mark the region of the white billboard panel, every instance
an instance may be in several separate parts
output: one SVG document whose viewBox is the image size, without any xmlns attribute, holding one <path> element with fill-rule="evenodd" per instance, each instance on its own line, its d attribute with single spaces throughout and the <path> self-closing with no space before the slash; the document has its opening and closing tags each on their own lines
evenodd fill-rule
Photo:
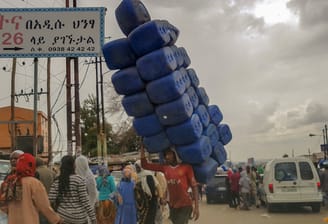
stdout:
<svg viewBox="0 0 328 224">
<path fill-rule="evenodd" d="M 105 8 L 18 8 L 14 9 L 10 8 L 0 8 L 0 57 L 4 58 L 19 57 L 77 57 L 100 56 L 102 47 L 104 40 L 104 22 Z"/>
</svg>

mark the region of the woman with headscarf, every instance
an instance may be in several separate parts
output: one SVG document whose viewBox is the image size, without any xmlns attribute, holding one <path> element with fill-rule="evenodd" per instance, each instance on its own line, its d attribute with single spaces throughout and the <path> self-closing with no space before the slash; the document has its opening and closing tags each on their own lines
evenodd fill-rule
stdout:
<svg viewBox="0 0 328 224">
<path fill-rule="evenodd" d="M 23 154 L 24 154 L 24 152 L 20 150 L 16 150 L 11 153 L 9 158 L 10 162 L 10 170 L 4 178 L 3 183 L 6 182 L 7 178 L 15 174 L 16 172 L 16 164 L 19 156 Z M 7 209 L 7 203 L 6 203 L 2 200 L 6 200 L 4 198 L 4 191 L 5 193 L 6 189 L 4 189 L 5 184 L 2 184 L 0 188 L 0 195 L 2 196 L 0 199 L 0 209 L 6 211 Z"/>
<path fill-rule="evenodd" d="M 113 198 L 114 193 L 116 190 L 114 179 L 110 174 L 108 169 L 107 166 L 101 166 L 98 171 L 99 175 L 96 180 L 97 188 L 99 192 L 99 205 L 97 208 L 97 212 L 96 212 L 98 224 L 113 224 L 115 220 L 116 212 L 115 204 L 111 198 Z"/>
<path fill-rule="evenodd" d="M 94 208 L 90 203 L 88 196 L 86 185 L 84 179 L 80 176 L 75 174 L 75 162 L 73 156 L 67 155 L 61 159 L 60 174 L 56 179 L 52 185 L 49 194 L 49 198 L 54 208 L 59 214 L 64 221 L 65 224 L 87 224 L 89 219 L 92 224 L 96 224 L 96 218 Z"/>
<path fill-rule="evenodd" d="M 97 201 L 98 194 L 96 184 L 95 178 L 92 172 L 89 167 L 88 159 L 85 156 L 81 155 L 75 159 L 75 168 L 76 174 L 82 177 L 85 181 L 86 187 L 87 187 L 87 191 L 91 206 L 94 207 Z"/>
<path fill-rule="evenodd" d="M 8 203 L 8 224 L 24 224 L 39 223 L 39 211 L 47 218 L 49 222 L 54 224 L 63 223 L 59 215 L 57 215 L 51 207 L 46 191 L 43 185 L 39 180 L 34 177 L 35 176 L 36 164 L 35 159 L 32 155 L 25 153 L 19 156 L 15 165 L 16 169 L 15 173 L 7 177 L 3 184 L 3 188 L 4 190 L 1 195 Z"/>
<path fill-rule="evenodd" d="M 134 191 L 135 183 L 132 177 L 136 175 L 135 174 L 133 167 L 130 165 L 128 165 L 124 167 L 123 172 L 123 176 L 120 182 L 117 187 L 117 191 L 118 203 L 119 203 L 116 216 L 115 223 L 116 224 L 136 224 L 137 222 L 136 202 L 135 200 Z"/>
<path fill-rule="evenodd" d="M 155 223 L 156 214 L 158 206 L 158 199 L 159 191 L 158 193 L 159 184 L 157 180 L 151 171 L 145 170 L 141 167 L 141 161 L 139 160 L 135 162 L 135 166 L 137 174 L 137 180 L 135 190 L 135 194 L 137 206 L 138 218 L 138 223 L 142 224 Z"/>
</svg>

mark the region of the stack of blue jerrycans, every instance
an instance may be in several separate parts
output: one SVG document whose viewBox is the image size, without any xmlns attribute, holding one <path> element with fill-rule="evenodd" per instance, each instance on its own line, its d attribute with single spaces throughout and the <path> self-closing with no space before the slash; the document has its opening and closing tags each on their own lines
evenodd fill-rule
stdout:
<svg viewBox="0 0 328 224">
<path fill-rule="evenodd" d="M 173 146 L 184 163 L 192 164 L 197 181 L 205 184 L 217 172 L 217 167 L 225 162 L 227 155 L 224 146 L 230 142 L 232 138 L 229 126 L 221 123 L 223 116 L 218 106 L 209 104 L 209 98 L 204 88 L 199 86 L 200 82 L 194 69 L 189 68 L 191 61 L 185 48 L 175 45 L 179 35 L 179 30 L 166 20 L 151 20 L 149 13 L 143 3 L 138 0 L 123 0 L 115 11 L 117 21 L 125 37 L 106 43 L 103 47 L 103 52 L 108 68 L 116 71 L 112 77 L 113 86 L 118 94 L 123 95 L 122 104 L 127 114 L 133 117 L 133 126 L 137 134 L 143 137 L 143 143 L 149 153 L 161 153 L 166 149 Z"/>
</svg>

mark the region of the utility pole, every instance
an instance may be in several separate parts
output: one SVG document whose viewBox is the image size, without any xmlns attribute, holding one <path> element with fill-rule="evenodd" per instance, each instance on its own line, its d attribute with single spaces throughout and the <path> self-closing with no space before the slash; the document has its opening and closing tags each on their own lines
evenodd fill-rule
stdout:
<svg viewBox="0 0 328 224">
<path fill-rule="evenodd" d="M 67 151 L 68 155 L 73 155 L 72 140 L 72 106 L 71 97 L 72 99 L 71 92 L 71 59 L 72 58 L 68 57 L 66 59 L 66 109 L 67 129 Z M 68 8 L 70 7 L 69 0 L 66 0 L 66 8 Z"/>
<path fill-rule="evenodd" d="M 36 156 L 38 151 L 37 130 L 38 132 L 38 119 L 37 115 L 38 113 L 37 109 L 38 91 L 37 93 L 38 85 L 38 58 L 34 58 L 34 94 L 33 92 L 34 99 L 34 103 L 33 124 L 33 155 Z"/>
<path fill-rule="evenodd" d="M 328 146 L 327 148 L 328 142 L 327 128 L 327 124 L 325 124 L 325 132 L 324 136 L 327 136 L 325 137 L 326 139 L 326 143 L 324 144 L 325 150 L 325 155 L 327 155 L 327 152 L 328 148 L 327 150 Z M 326 160 L 326 157 L 325 158 Z"/>
<path fill-rule="evenodd" d="M 95 61 L 96 77 L 96 116 L 97 134 L 97 154 L 98 158 L 101 157 L 102 157 L 102 149 L 101 142 L 102 135 L 100 125 L 100 118 L 99 113 L 100 115 L 99 91 L 99 78 L 98 61 L 98 57 L 95 57 Z M 99 160 L 98 162 L 100 162 Z"/>
<path fill-rule="evenodd" d="M 51 57 L 47 58 L 47 110 L 48 128 L 48 164 L 52 159 L 52 130 L 51 119 L 52 115 L 51 106 L 51 94 L 50 96 L 51 90 Z"/>
<path fill-rule="evenodd" d="M 16 147 L 16 123 L 14 123 L 15 119 L 15 82 L 16 68 L 17 58 L 13 58 L 12 64 L 11 83 L 11 117 L 10 119 L 12 123 L 10 124 L 11 144 L 11 151 L 14 151 Z"/>
<path fill-rule="evenodd" d="M 106 123 L 104 105 L 104 95 L 103 74 L 102 63 L 102 59 L 103 58 L 99 57 L 100 69 L 100 75 L 101 99 L 101 105 L 102 123 L 102 131 L 103 135 L 102 142 L 102 153 L 105 165 L 107 165 L 107 144 L 106 127 Z"/>
<path fill-rule="evenodd" d="M 75 154 L 81 154 L 81 142 L 80 119 L 80 106 L 79 83 L 79 77 L 78 60 L 78 56 L 73 58 L 66 58 L 66 73 L 67 71 L 66 80 L 66 94 L 67 106 L 66 105 L 67 112 L 67 151 L 69 155 L 73 155 L 73 142 L 75 142 Z M 71 78 L 71 59 L 74 63 L 74 97 L 75 95 L 74 104 L 74 140 L 73 137 L 73 125 L 72 120 L 73 122 L 72 100 L 72 96 L 71 89 L 72 85 Z M 70 0 L 65 0 L 66 8 L 70 8 Z M 73 0 L 73 7 L 77 7 L 77 1 Z"/>
<path fill-rule="evenodd" d="M 79 73 L 78 62 L 78 58 L 74 58 L 74 80 L 75 94 L 74 92 L 75 98 L 75 107 L 74 105 L 75 111 L 75 146 L 76 152 L 75 150 L 76 155 L 80 155 L 81 153 L 81 140 L 80 113 L 80 100 L 79 87 L 80 89 L 79 80 Z"/>
</svg>

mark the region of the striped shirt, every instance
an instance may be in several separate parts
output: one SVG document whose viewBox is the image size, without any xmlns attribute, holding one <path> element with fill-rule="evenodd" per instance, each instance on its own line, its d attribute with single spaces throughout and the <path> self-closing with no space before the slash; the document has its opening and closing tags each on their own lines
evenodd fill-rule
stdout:
<svg viewBox="0 0 328 224">
<path fill-rule="evenodd" d="M 69 190 L 64 193 L 58 207 L 57 212 L 61 217 L 64 221 L 64 223 L 75 224 L 86 224 L 88 216 L 92 222 L 92 223 L 96 223 L 96 218 L 94 208 L 90 204 L 85 183 L 82 177 L 74 174 L 70 176 Z M 52 185 L 49 194 L 49 199 L 51 203 L 55 203 L 59 190 L 59 181 L 57 178 Z"/>
</svg>

